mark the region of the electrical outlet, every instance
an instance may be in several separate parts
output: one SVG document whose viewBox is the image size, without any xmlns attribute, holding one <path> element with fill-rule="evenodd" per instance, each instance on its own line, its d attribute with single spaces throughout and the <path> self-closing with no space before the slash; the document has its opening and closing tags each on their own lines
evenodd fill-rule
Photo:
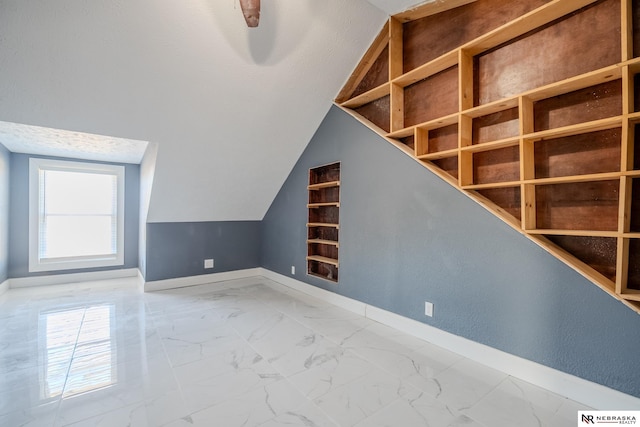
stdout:
<svg viewBox="0 0 640 427">
<path fill-rule="evenodd" d="M 433 317 L 433 303 L 426 301 L 425 302 L 425 315 L 431 317 Z"/>
<path fill-rule="evenodd" d="M 295 266 L 291 266 L 291 274 L 294 275 L 295 275 Z"/>
<path fill-rule="evenodd" d="M 214 259 L 205 259 L 204 262 L 204 268 L 206 269 L 210 269 L 214 268 Z"/>
</svg>

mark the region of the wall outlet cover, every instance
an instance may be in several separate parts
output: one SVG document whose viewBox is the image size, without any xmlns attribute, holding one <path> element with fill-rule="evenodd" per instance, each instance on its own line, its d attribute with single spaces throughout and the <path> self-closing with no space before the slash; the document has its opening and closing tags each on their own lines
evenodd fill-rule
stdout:
<svg viewBox="0 0 640 427">
<path fill-rule="evenodd" d="M 214 259 L 205 259 L 204 262 L 204 267 L 205 269 L 209 269 L 214 268 Z"/>
<path fill-rule="evenodd" d="M 433 303 L 425 301 L 425 315 L 431 317 L 433 317 Z"/>
</svg>

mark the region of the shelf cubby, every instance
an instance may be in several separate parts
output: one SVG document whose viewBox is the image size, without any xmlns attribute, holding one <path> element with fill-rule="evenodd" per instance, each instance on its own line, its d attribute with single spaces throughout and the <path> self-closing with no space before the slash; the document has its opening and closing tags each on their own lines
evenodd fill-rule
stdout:
<svg viewBox="0 0 640 427">
<path fill-rule="evenodd" d="M 388 95 L 370 102 L 353 109 L 356 112 L 380 128 L 387 132 L 391 131 L 390 122 L 390 96 Z"/>
<path fill-rule="evenodd" d="M 547 235 L 546 237 L 553 243 L 577 258 L 604 276 L 613 283 L 616 277 L 616 259 L 617 242 L 616 238 L 608 237 L 582 236 L 558 235 Z"/>
<path fill-rule="evenodd" d="M 458 161 L 458 156 L 446 157 L 430 160 L 430 162 L 448 175 L 456 179 L 457 180 L 459 176 Z"/>
<path fill-rule="evenodd" d="M 307 253 L 307 273 L 314 276 L 337 282 L 338 278 L 339 228 L 340 193 L 340 162 L 309 169 L 308 192 Z"/>
<path fill-rule="evenodd" d="M 419 81 L 409 86 L 404 87 L 404 126 L 406 127 L 422 123 L 439 117 L 445 115 L 455 113 L 459 110 L 458 99 L 458 71 L 456 65 Z"/>
<path fill-rule="evenodd" d="M 353 92 L 352 97 L 356 97 L 389 82 L 389 46 L 387 44 L 376 59 Z"/>
<path fill-rule="evenodd" d="M 488 151 L 470 153 L 472 160 L 473 184 L 483 184 L 518 181 L 520 175 L 519 146 L 507 146 L 509 147 L 500 148 Z"/>
<path fill-rule="evenodd" d="M 576 175 L 582 175 L 612 172 L 618 172 L 620 167 L 621 145 L 621 128 L 614 128 L 605 130 L 563 137 L 540 140 L 534 143 L 534 150 L 535 178 L 549 178 Z M 593 162 L 594 158 L 598 158 L 598 162 Z"/>
<path fill-rule="evenodd" d="M 408 21 L 403 24 L 403 68 L 406 73 L 447 53 L 483 35 L 536 8 L 545 4 L 548 0 L 501 0 L 490 3 L 484 2 L 474 2 L 470 4 L 419 19 Z M 465 31 L 451 31 L 449 27 L 440 24 L 444 21 L 451 22 L 453 26 L 464 26 Z"/>
<path fill-rule="evenodd" d="M 508 109 L 495 112 L 474 118 L 472 118 L 472 145 L 478 144 L 515 137 L 519 136 L 519 109 L 515 107 Z"/>
<path fill-rule="evenodd" d="M 614 80 L 538 101 L 534 103 L 534 131 L 540 131 L 572 125 L 622 115 L 622 80 Z"/>
<path fill-rule="evenodd" d="M 415 153 L 418 158 L 424 155 L 432 155 L 444 152 L 446 157 L 451 155 L 452 150 L 456 150 L 454 154 L 457 154 L 458 142 L 458 124 L 454 123 L 439 127 L 425 128 L 421 127 L 417 129 L 417 136 L 415 148 Z"/>
<path fill-rule="evenodd" d="M 629 255 L 628 256 L 627 288 L 640 291 L 640 239 L 636 238 L 632 239 L 629 239 L 628 246 Z"/>
<path fill-rule="evenodd" d="M 640 0 L 451 0 L 426 4 L 391 17 L 338 97 L 341 106 L 359 113 L 354 115 L 446 181 L 460 189 L 631 308 L 640 313 L 640 141 Z"/>
<path fill-rule="evenodd" d="M 474 64 L 475 75 L 474 94 L 474 105 L 480 105 L 527 91 L 558 81 L 583 74 L 593 70 L 619 63 L 621 59 L 621 33 L 620 0 L 600 0 L 579 10 L 557 19 L 550 25 L 544 25 L 516 38 L 512 38 L 475 57 Z"/>
<path fill-rule="evenodd" d="M 489 200 L 505 212 L 520 222 L 522 218 L 521 211 L 521 191 L 520 186 L 511 184 L 511 185 L 503 187 L 498 187 L 483 189 L 478 189 L 475 191 L 483 197 Z"/>
<path fill-rule="evenodd" d="M 618 231 L 619 180 L 609 180 L 607 181 L 597 181 L 540 185 L 535 185 L 536 217 L 536 229 L 543 229 L 610 231 Z"/>
<path fill-rule="evenodd" d="M 629 221 L 629 232 L 636 233 L 640 233 L 640 177 L 636 178 L 631 178 L 631 187 Z"/>
</svg>

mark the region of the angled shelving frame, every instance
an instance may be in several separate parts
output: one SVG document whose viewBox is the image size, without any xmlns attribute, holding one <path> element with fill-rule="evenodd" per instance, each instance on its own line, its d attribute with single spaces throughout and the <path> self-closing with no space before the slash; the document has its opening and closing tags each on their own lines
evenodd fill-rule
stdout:
<svg viewBox="0 0 640 427">
<path fill-rule="evenodd" d="M 446 181 L 454 185 L 626 305 L 640 314 L 640 141 L 640 87 L 640 0 L 458 0 L 433 2 L 390 18 L 337 98 L 336 103 Z M 465 21 L 465 31 L 449 26 Z"/>
</svg>

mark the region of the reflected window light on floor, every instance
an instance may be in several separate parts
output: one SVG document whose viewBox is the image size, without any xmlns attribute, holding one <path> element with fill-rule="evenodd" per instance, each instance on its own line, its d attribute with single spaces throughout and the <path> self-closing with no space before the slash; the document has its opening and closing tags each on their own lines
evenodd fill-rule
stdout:
<svg viewBox="0 0 640 427">
<path fill-rule="evenodd" d="M 50 312 L 40 312 L 39 317 L 39 335 L 41 364 L 40 383 L 41 399 L 49 399 L 62 395 L 67 397 L 97 390 L 113 385 L 117 382 L 117 358 L 114 315 L 114 305 L 109 304 Z"/>
</svg>

